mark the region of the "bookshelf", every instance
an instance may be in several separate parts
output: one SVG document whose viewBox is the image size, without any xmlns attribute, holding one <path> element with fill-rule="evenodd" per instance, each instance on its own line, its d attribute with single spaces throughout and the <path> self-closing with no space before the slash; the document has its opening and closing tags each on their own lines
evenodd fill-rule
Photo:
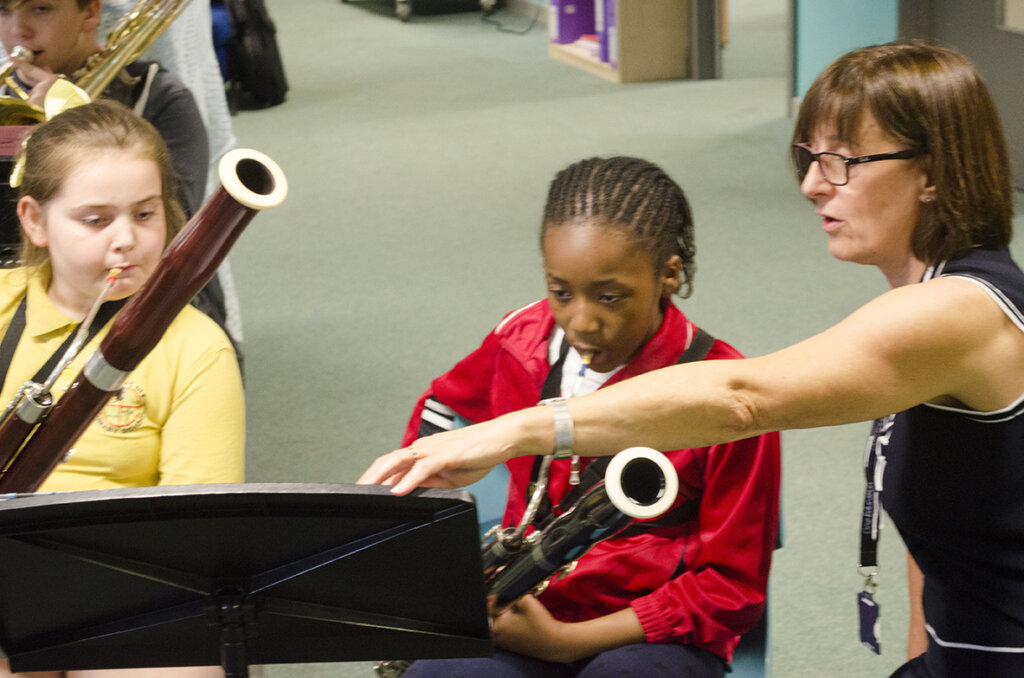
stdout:
<svg viewBox="0 0 1024 678">
<path fill-rule="evenodd" d="M 604 62 L 572 44 L 549 43 L 549 56 L 615 83 L 623 83 L 688 78 L 690 42 L 690 0 L 614 0 L 614 10 L 616 31 L 610 33 L 608 38 L 616 43 L 609 48 L 618 56 L 617 67 Z M 558 11 L 553 3 L 552 11 Z"/>
</svg>

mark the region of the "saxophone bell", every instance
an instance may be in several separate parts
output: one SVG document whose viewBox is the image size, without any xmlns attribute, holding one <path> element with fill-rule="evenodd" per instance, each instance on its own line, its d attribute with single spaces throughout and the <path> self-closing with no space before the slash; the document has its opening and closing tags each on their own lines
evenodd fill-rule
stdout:
<svg viewBox="0 0 1024 678">
<path fill-rule="evenodd" d="M 0 71 L 0 82 L 8 86 L 17 96 L 23 100 L 27 100 L 29 95 L 13 76 L 17 67 L 13 61 L 9 61 Z M 8 55 L 11 60 L 16 59 L 22 62 L 28 63 L 32 63 L 34 58 L 33 52 L 24 46 L 19 44 L 14 47 Z"/>
<path fill-rule="evenodd" d="M 13 59 L 17 59 L 23 62 L 32 63 L 34 56 L 33 52 L 24 46 L 19 44 L 14 47 L 8 56 Z"/>
<path fill-rule="evenodd" d="M 9 61 L 0 71 L 0 84 L 5 85 L 16 96 L 0 96 L 0 125 L 35 125 L 43 119 L 43 110 L 27 102 L 30 93 L 24 89 L 19 81 L 14 77 L 17 66 L 13 61 Z M 17 59 L 23 62 L 32 63 L 34 56 L 33 52 L 19 43 L 12 49 L 9 55 L 10 59 Z"/>
</svg>

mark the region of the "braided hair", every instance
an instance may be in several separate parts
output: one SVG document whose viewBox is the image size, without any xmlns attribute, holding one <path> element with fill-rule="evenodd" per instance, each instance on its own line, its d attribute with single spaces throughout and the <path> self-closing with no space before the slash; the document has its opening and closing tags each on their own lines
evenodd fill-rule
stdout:
<svg viewBox="0 0 1024 678">
<path fill-rule="evenodd" d="M 684 192 L 659 166 L 638 158 L 619 156 L 608 158 L 591 158 L 576 162 L 558 173 L 550 185 L 541 232 L 541 241 L 550 228 L 582 222 L 619 230 L 640 248 L 653 254 L 655 270 L 660 271 L 673 255 L 678 255 L 682 262 L 681 282 L 679 296 L 683 298 L 690 296 L 696 264 L 692 214 Z"/>
</svg>

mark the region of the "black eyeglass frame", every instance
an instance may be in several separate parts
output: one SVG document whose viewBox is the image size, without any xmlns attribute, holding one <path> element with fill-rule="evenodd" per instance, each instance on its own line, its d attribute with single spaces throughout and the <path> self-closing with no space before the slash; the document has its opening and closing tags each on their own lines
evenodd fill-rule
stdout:
<svg viewBox="0 0 1024 678">
<path fill-rule="evenodd" d="M 834 152 L 815 152 L 805 144 L 791 144 L 791 154 L 796 170 L 799 181 L 803 181 L 813 162 L 818 162 L 824 179 L 833 186 L 843 186 L 849 183 L 849 166 L 891 159 L 910 159 L 920 155 L 920 151 L 913 149 L 906 149 L 899 151 L 859 156 L 848 156 Z M 843 161 L 845 179 L 841 182 L 834 181 L 828 177 L 824 166 L 819 162 L 820 156 L 835 156 Z M 811 160 L 806 165 L 806 169 L 800 170 L 801 165 L 796 155 L 798 151 L 806 151 L 810 156 Z"/>
</svg>

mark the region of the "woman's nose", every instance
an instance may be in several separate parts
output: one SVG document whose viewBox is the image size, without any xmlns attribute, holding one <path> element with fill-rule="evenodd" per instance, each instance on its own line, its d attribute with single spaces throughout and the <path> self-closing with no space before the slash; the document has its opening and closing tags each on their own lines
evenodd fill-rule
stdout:
<svg viewBox="0 0 1024 678">
<path fill-rule="evenodd" d="M 819 162 L 815 161 L 810 164 L 810 166 L 800 185 L 800 189 L 803 194 L 808 197 L 813 197 L 832 190 L 834 186 L 826 180 Z"/>
</svg>

